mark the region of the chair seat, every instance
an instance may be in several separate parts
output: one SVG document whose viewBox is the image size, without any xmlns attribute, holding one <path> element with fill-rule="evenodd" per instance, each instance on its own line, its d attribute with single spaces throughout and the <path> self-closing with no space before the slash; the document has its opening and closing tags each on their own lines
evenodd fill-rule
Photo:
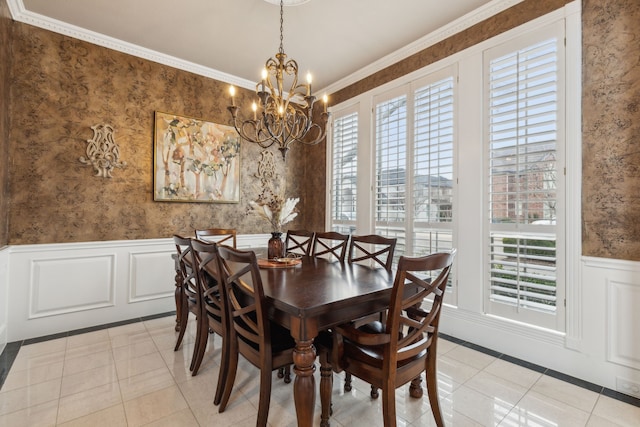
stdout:
<svg viewBox="0 0 640 427">
<path fill-rule="evenodd" d="M 347 362 L 351 359 L 381 369 L 384 361 L 384 345 L 363 347 L 355 345 L 345 338 L 344 343 L 344 357 Z M 424 350 L 415 356 L 398 362 L 396 367 L 399 369 L 404 366 L 412 364 L 427 356 L 427 351 Z"/>
<path fill-rule="evenodd" d="M 270 322 L 271 346 L 273 353 L 279 353 L 295 347 L 295 340 L 292 338 L 289 330 L 275 323 Z M 259 351 L 259 345 L 238 335 L 238 339 L 241 340 L 256 351 Z"/>
</svg>

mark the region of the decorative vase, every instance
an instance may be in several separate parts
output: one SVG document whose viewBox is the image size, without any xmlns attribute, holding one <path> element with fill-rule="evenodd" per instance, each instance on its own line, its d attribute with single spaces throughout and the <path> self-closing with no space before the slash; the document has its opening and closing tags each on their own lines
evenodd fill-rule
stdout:
<svg viewBox="0 0 640 427">
<path fill-rule="evenodd" d="M 285 253 L 285 248 L 283 240 L 281 239 L 282 233 L 280 232 L 271 232 L 272 236 L 268 242 L 268 259 L 279 258 L 284 257 Z"/>
</svg>

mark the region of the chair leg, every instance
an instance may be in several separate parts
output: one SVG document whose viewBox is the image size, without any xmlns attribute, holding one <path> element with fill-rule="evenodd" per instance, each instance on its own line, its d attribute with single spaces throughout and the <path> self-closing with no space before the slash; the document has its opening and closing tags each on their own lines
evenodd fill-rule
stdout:
<svg viewBox="0 0 640 427">
<path fill-rule="evenodd" d="M 289 383 L 291 382 L 291 365 L 287 365 L 278 369 L 277 376 L 277 377 L 281 379 L 284 378 L 284 382 L 288 384 Z"/>
<path fill-rule="evenodd" d="M 226 382 L 228 374 L 229 354 L 229 340 L 223 336 L 222 341 L 222 350 L 221 359 L 215 396 L 214 399 L 214 405 L 219 405 L 221 401 L 223 392 Z"/>
<path fill-rule="evenodd" d="M 383 411 L 384 427 L 396 427 L 396 417 L 395 394 L 395 388 L 392 386 L 383 387 L 382 393 L 383 395 L 383 403 L 382 401 Z"/>
<path fill-rule="evenodd" d="M 203 359 L 209 337 L 207 332 L 208 326 L 208 321 L 206 314 L 199 316 L 198 322 L 202 318 L 202 323 L 199 323 L 197 330 L 198 330 L 196 339 L 196 343 L 192 360 L 192 376 L 196 375 Z"/>
<path fill-rule="evenodd" d="M 286 365 L 288 366 L 284 367 L 284 383 L 288 384 L 291 383 L 291 365 Z"/>
<path fill-rule="evenodd" d="M 427 356 L 426 365 L 426 382 L 428 395 L 431 408 L 437 427 L 443 427 L 444 423 L 438 397 L 437 371 L 436 370 L 436 351 L 431 352 L 433 345 Z"/>
<path fill-rule="evenodd" d="M 376 399 L 379 397 L 379 393 L 377 387 L 371 385 L 371 389 L 370 394 L 371 398 Z"/>
<path fill-rule="evenodd" d="M 229 349 L 228 358 L 228 370 L 225 376 L 224 385 L 224 391 L 223 391 L 219 407 L 219 413 L 224 412 L 228 403 L 231 392 L 235 381 L 235 377 L 237 372 L 238 360 L 238 351 L 237 347 L 230 345 Z"/>
<path fill-rule="evenodd" d="M 350 392 L 352 389 L 352 378 L 350 373 L 346 372 L 345 372 L 344 391 L 346 392 Z"/>
<path fill-rule="evenodd" d="M 272 371 L 271 366 L 262 366 L 260 374 L 260 384 L 259 405 L 256 426 L 259 427 L 266 427 L 268 417 L 271 393 Z"/>
<path fill-rule="evenodd" d="M 421 385 L 422 381 L 422 379 L 420 375 L 419 375 L 411 381 L 410 386 L 410 390 L 409 390 L 411 398 L 421 398 L 423 395 L 423 390 Z"/>
<path fill-rule="evenodd" d="M 329 427 L 329 418 L 332 413 L 331 395 L 333 386 L 333 376 L 332 367 L 329 361 L 328 352 L 324 350 L 320 355 L 320 374 L 321 378 L 320 387 L 321 413 L 321 427 Z"/>
<path fill-rule="evenodd" d="M 188 305 L 186 298 L 182 298 L 179 306 L 180 310 L 179 310 L 181 314 L 177 320 L 180 322 L 176 325 L 176 329 L 179 333 L 174 350 L 174 352 L 178 350 L 182 342 L 187 326 L 188 318 L 189 314 Z"/>
</svg>

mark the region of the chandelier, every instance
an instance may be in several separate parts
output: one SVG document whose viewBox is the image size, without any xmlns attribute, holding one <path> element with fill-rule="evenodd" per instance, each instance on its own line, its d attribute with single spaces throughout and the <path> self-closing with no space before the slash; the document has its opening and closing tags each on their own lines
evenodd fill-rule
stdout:
<svg viewBox="0 0 640 427">
<path fill-rule="evenodd" d="M 327 110 L 327 95 L 323 97 L 324 109 L 320 114 L 319 121 L 314 123 L 313 110 L 316 99 L 311 90 L 312 74 L 307 74 L 307 83 L 298 84 L 298 63 L 292 59 L 288 60 L 283 48 L 283 1 L 280 0 L 280 46 L 277 54 L 266 61 L 265 67 L 262 71 L 262 80 L 256 84 L 256 92 L 258 100 L 252 103 L 253 119 L 243 119 L 239 113 L 239 108 L 235 104 L 235 86 L 230 86 L 231 104 L 228 109 L 231 114 L 233 125 L 242 138 L 266 149 L 276 143 L 284 159 L 292 143 L 297 142 L 308 145 L 318 144 L 325 136 L 329 114 Z M 286 83 L 290 83 L 288 93 L 284 91 Z"/>
</svg>

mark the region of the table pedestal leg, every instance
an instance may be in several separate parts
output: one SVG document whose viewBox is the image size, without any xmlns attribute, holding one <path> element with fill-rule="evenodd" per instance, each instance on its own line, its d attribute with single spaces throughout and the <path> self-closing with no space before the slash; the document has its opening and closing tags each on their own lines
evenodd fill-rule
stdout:
<svg viewBox="0 0 640 427">
<path fill-rule="evenodd" d="M 296 340 L 296 346 L 293 352 L 294 370 L 296 375 L 294 383 L 294 397 L 298 423 L 299 427 L 311 427 L 313 424 L 313 420 L 315 400 L 315 382 L 314 377 L 316 353 L 312 340 Z"/>
</svg>

